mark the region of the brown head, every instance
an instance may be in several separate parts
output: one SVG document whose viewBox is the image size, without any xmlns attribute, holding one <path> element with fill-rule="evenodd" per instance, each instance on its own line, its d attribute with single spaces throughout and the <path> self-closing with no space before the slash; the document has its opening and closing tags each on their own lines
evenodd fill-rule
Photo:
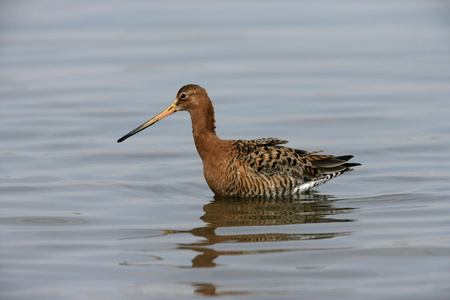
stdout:
<svg viewBox="0 0 450 300">
<path fill-rule="evenodd" d="M 205 89 L 198 85 L 190 84 L 184 86 L 179 90 L 175 99 L 171 105 L 166 109 L 151 119 L 130 132 L 122 137 L 117 142 L 121 142 L 135 134 L 152 125 L 158 121 L 178 111 L 187 111 L 191 113 L 191 116 L 196 113 L 202 111 L 207 115 L 211 115 L 212 118 L 214 118 L 214 114 L 212 105 L 208 95 Z"/>
</svg>

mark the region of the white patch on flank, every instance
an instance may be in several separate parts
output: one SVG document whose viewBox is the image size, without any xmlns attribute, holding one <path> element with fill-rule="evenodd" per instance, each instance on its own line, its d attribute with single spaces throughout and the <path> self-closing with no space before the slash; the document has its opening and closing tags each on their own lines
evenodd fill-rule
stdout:
<svg viewBox="0 0 450 300">
<path fill-rule="evenodd" d="M 292 194 L 296 194 L 303 193 L 307 192 L 321 185 L 338 176 L 342 174 L 343 173 L 342 171 L 333 174 L 329 174 L 323 177 L 313 181 L 308 182 L 296 187 L 292 190 Z"/>
</svg>

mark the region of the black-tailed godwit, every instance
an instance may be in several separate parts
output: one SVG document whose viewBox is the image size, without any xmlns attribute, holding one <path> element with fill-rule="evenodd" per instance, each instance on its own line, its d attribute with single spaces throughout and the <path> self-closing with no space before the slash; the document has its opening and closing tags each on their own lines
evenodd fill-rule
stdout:
<svg viewBox="0 0 450 300">
<path fill-rule="evenodd" d="M 218 196 L 255 197 L 278 197 L 299 194 L 309 191 L 330 180 L 352 169 L 351 167 L 361 164 L 346 162 L 354 156 L 350 155 L 340 156 L 316 154 L 322 151 L 311 152 L 281 146 L 288 142 L 277 138 L 265 138 L 250 140 L 222 140 L 216 135 L 215 128 L 214 109 L 211 101 L 205 89 L 197 85 L 190 84 L 184 86 L 179 90 L 173 103 L 166 109 L 151 119 L 122 137 L 117 142 L 121 142 L 158 121 L 178 111 L 189 111 L 191 118 L 195 144 L 203 163 L 204 176 L 211 190 Z"/>
</svg>

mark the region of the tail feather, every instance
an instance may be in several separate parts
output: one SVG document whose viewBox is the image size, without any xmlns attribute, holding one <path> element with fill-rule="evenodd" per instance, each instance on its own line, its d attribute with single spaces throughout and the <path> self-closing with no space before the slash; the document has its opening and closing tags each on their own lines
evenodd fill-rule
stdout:
<svg viewBox="0 0 450 300">
<path fill-rule="evenodd" d="M 320 177 L 310 181 L 306 182 L 295 188 L 296 192 L 302 193 L 310 191 L 336 177 L 346 172 L 353 170 L 352 167 L 362 165 L 359 163 L 352 163 L 346 162 L 353 158 L 353 155 L 336 156 L 318 155 L 312 155 L 307 157 L 313 159 L 308 159 L 312 165 L 318 168 L 322 175 Z"/>
<path fill-rule="evenodd" d="M 328 174 L 326 175 L 333 174 L 339 172 L 344 172 L 348 170 L 352 167 L 360 165 L 359 163 L 347 163 L 354 155 L 335 156 L 329 155 L 312 155 L 307 157 L 311 164 L 319 169 L 322 174 Z"/>
<path fill-rule="evenodd" d="M 341 166 L 343 166 L 348 168 L 362 165 L 359 163 L 346 163 Z"/>
<path fill-rule="evenodd" d="M 343 155 L 345 156 L 341 156 L 335 157 L 338 159 L 342 160 L 347 161 L 354 157 L 353 155 Z"/>
</svg>

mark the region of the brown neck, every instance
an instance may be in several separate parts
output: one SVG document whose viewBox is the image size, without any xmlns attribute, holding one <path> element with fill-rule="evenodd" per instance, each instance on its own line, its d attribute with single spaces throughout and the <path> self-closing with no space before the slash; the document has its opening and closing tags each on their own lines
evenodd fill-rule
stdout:
<svg viewBox="0 0 450 300">
<path fill-rule="evenodd" d="M 190 112 L 192 123 L 193 133 L 195 144 L 200 156 L 204 160 L 211 156 L 215 149 L 217 142 L 220 140 L 217 136 L 215 132 L 215 128 L 214 109 L 211 102 L 203 107 L 199 107 L 191 111 Z"/>
</svg>

